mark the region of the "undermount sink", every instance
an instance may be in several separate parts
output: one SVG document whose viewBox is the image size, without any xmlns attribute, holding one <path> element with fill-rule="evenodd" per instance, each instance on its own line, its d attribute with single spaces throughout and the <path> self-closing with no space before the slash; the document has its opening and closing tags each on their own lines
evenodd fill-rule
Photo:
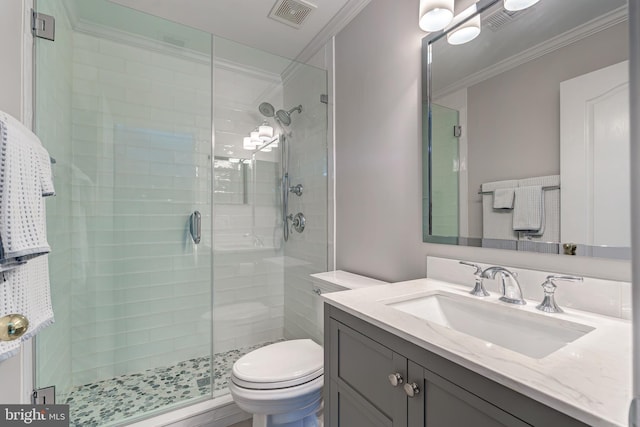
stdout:
<svg viewBox="0 0 640 427">
<path fill-rule="evenodd" d="M 508 307 L 500 303 L 493 303 L 445 292 L 439 292 L 400 301 L 384 303 L 388 306 L 420 318 L 480 339 L 505 348 L 536 359 L 544 358 L 595 329 L 590 326 L 523 310 L 518 307 Z"/>
</svg>

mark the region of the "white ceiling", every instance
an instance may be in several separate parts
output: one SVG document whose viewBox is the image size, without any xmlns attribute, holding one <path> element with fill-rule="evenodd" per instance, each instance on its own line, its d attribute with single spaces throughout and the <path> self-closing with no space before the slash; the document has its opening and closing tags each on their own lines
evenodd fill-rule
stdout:
<svg viewBox="0 0 640 427">
<path fill-rule="evenodd" d="M 174 21 L 256 48 L 291 59 L 308 60 L 311 55 L 361 10 L 371 0 L 308 0 L 318 6 L 303 23 L 301 29 L 296 29 L 267 17 L 276 0 L 110 0 L 113 2 Z"/>
</svg>

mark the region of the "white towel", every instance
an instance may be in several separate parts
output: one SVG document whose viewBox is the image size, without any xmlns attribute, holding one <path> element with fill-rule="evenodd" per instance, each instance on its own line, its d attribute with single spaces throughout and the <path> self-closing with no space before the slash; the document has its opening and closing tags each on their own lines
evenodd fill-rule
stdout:
<svg viewBox="0 0 640 427">
<path fill-rule="evenodd" d="M 482 194 L 483 225 L 482 232 L 483 239 L 496 239 L 513 240 L 517 239 L 517 233 L 514 232 L 512 226 L 513 222 L 512 217 L 512 211 L 505 209 L 493 209 L 493 193 Z M 486 192 L 494 192 L 498 189 L 505 188 L 514 188 L 518 186 L 518 180 L 504 180 L 485 183 L 481 184 L 481 191 Z"/>
<path fill-rule="evenodd" d="M 20 261 L 51 252 L 46 238 L 44 204 L 43 196 L 55 194 L 51 177 L 50 157 L 36 136 L 18 121 L 7 114 L 0 112 L 0 228 L 1 248 L 0 257 L 6 265 L 16 259 Z"/>
<path fill-rule="evenodd" d="M 29 327 L 26 333 L 19 339 L 7 342 L 0 342 L 0 361 L 15 354 L 21 343 L 28 339 L 53 322 L 53 313 L 51 305 L 47 254 L 50 250 L 46 237 L 46 217 L 43 196 L 53 194 L 54 190 L 51 178 L 50 157 L 35 135 L 14 118 L 0 111 L 0 256 L 0 317 L 12 314 L 20 314 L 26 317 L 29 322 Z"/>
<path fill-rule="evenodd" d="M 54 322 L 49 286 L 48 256 L 43 256 L 32 259 L 27 263 L 10 271 L 3 273 L 5 280 L 0 280 L 0 316 L 11 314 L 21 314 L 26 317 L 29 322 L 29 326 L 26 333 L 19 339 L 12 341 L 0 341 L 0 362 L 14 355 L 19 348 L 21 343 L 33 337 L 44 328 Z"/>
<path fill-rule="evenodd" d="M 514 198 L 515 188 L 498 188 L 493 191 L 493 209 L 513 209 Z"/>
<path fill-rule="evenodd" d="M 534 235 L 538 235 L 544 233 L 544 214 L 543 191 L 540 185 L 520 187 L 515 189 L 515 198 L 513 214 L 513 230 Z"/>
<path fill-rule="evenodd" d="M 543 225 L 543 232 L 540 234 L 524 234 L 520 238 L 543 242 L 560 242 L 560 188 L 560 175 L 549 175 L 523 179 L 518 182 L 518 187 L 523 187 L 535 185 L 540 185 L 548 188 L 543 191 L 543 210 L 544 214 Z M 551 189 L 547 187 L 557 187 L 559 188 Z"/>
</svg>

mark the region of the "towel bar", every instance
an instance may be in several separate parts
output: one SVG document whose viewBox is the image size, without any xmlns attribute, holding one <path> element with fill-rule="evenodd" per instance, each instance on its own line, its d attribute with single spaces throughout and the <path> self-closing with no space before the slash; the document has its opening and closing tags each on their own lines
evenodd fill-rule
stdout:
<svg viewBox="0 0 640 427">
<path fill-rule="evenodd" d="M 554 185 L 556 186 L 544 186 L 543 185 L 542 190 L 553 190 L 560 189 L 560 186 L 558 185 Z M 478 192 L 478 194 L 482 195 L 489 194 L 493 194 L 494 192 L 493 190 L 489 191 L 482 191 L 481 188 Z"/>
</svg>

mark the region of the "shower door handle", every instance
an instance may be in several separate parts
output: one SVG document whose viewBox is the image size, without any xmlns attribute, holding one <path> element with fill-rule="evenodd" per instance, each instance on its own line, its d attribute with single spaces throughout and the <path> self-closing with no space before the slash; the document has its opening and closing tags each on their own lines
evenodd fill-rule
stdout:
<svg viewBox="0 0 640 427">
<path fill-rule="evenodd" d="M 201 240 L 201 215 L 199 211 L 194 211 L 190 217 L 190 231 L 192 239 L 195 244 L 199 244 Z"/>
</svg>

